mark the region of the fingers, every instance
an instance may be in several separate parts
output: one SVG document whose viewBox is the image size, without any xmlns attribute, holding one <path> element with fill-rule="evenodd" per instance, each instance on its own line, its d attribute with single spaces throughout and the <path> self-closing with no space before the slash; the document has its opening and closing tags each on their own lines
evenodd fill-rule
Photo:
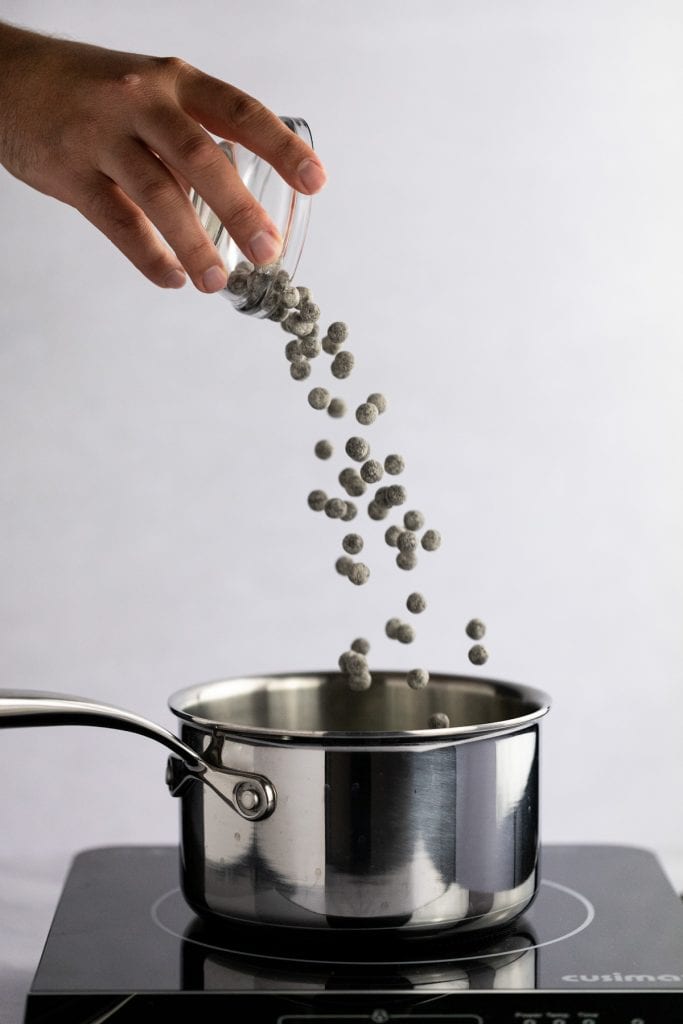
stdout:
<svg viewBox="0 0 683 1024">
<path fill-rule="evenodd" d="M 324 167 L 313 149 L 282 123 L 279 117 L 254 98 L 238 89 L 185 64 L 178 74 L 176 81 L 176 93 L 183 109 L 212 132 L 226 139 L 240 143 L 269 162 L 292 187 L 305 194 L 313 194 L 322 188 L 327 179 Z"/>
<path fill-rule="evenodd" d="M 178 108 L 166 104 L 162 107 L 146 108 L 140 112 L 136 126 L 145 143 L 182 179 L 189 181 L 220 219 L 242 252 L 256 264 L 266 264 L 274 261 L 280 253 L 282 241 L 277 229 L 263 209 L 243 183 L 229 160 L 204 129 Z M 175 250 L 192 275 L 192 270 L 175 244 Z M 151 216 L 166 238 L 170 239 L 155 216 Z"/>
<path fill-rule="evenodd" d="M 169 244 L 199 290 L 212 293 L 226 286 L 227 275 L 216 250 L 201 225 L 186 193 L 169 169 L 144 145 L 136 139 L 130 137 L 114 149 L 110 149 L 100 155 L 100 169 L 121 187 L 126 194 L 158 229 Z M 227 163 L 222 153 L 218 151 L 219 156 Z"/>
<path fill-rule="evenodd" d="M 90 188 L 72 199 L 71 203 L 121 251 L 145 277 L 160 287 L 179 288 L 186 282 L 186 275 L 179 261 L 163 244 L 142 212 L 121 190 L 114 182 L 102 175 L 94 180 Z"/>
</svg>

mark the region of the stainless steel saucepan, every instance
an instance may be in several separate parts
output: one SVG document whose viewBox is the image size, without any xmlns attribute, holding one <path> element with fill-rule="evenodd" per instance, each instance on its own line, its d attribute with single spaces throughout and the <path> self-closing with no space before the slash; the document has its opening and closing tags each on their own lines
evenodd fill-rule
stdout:
<svg viewBox="0 0 683 1024">
<path fill-rule="evenodd" d="M 537 689 L 487 679 L 434 675 L 425 690 L 409 690 L 401 673 L 374 673 L 370 690 L 352 694 L 339 674 L 309 673 L 238 678 L 199 685 L 173 694 L 168 705 L 181 722 L 180 737 L 130 712 L 81 698 L 45 693 L 0 691 L 0 726 L 83 724 L 126 730 L 152 738 L 170 749 L 166 783 L 181 802 L 181 875 L 184 897 L 197 913 L 212 920 L 335 931 L 343 929 L 372 929 L 413 932 L 453 929 L 464 932 L 487 931 L 508 925 L 532 902 L 538 886 L 539 730 L 550 699 Z M 450 729 L 429 729 L 427 720 L 437 710 L 449 715 Z"/>
</svg>

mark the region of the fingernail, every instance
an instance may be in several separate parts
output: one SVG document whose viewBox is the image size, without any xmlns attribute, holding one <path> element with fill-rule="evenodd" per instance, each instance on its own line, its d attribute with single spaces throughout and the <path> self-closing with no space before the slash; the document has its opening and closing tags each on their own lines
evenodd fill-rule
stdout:
<svg viewBox="0 0 683 1024">
<path fill-rule="evenodd" d="M 184 272 L 176 268 L 169 272 L 163 282 L 163 287 L 177 289 L 183 287 L 186 282 L 186 276 Z"/>
<path fill-rule="evenodd" d="M 308 192 L 315 192 L 322 188 L 326 182 L 327 176 L 322 166 L 311 158 L 307 158 L 301 162 L 297 169 L 298 175 L 302 183 Z"/>
<path fill-rule="evenodd" d="M 281 241 L 268 232 L 263 230 L 256 233 L 249 241 L 248 245 L 253 259 L 256 264 L 267 264 L 274 261 L 279 254 L 281 249 Z"/>
<path fill-rule="evenodd" d="M 205 290 L 210 293 L 218 291 L 224 288 L 227 282 L 227 274 L 224 268 L 220 266 L 213 266 L 204 273 L 202 279 L 202 283 Z"/>
</svg>

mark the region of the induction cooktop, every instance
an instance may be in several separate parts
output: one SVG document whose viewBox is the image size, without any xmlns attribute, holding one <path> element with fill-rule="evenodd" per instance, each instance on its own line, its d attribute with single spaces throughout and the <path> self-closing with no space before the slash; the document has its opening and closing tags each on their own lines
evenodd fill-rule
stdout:
<svg viewBox="0 0 683 1024">
<path fill-rule="evenodd" d="M 199 1013 L 222 1014 L 209 1019 L 264 1024 L 349 1024 L 403 1022 L 410 1024 L 542 1024 L 681 1024 L 683 1020 L 683 907 L 653 854 L 643 849 L 612 846 L 548 846 L 541 853 L 541 886 L 534 904 L 509 930 L 475 946 L 453 933 L 434 937 L 316 936 L 294 929 L 238 925 L 210 925 L 198 919 L 185 902 L 178 886 L 179 856 L 177 847 L 125 846 L 83 851 L 73 861 L 26 1005 L 25 1024 L 140 1024 L 172 1017 L 194 1021 Z"/>
</svg>

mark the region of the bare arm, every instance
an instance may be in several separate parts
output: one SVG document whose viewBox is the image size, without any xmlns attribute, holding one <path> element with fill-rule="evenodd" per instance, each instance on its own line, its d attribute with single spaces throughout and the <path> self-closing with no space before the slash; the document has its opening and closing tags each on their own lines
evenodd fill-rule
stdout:
<svg viewBox="0 0 683 1024">
<path fill-rule="evenodd" d="M 199 290 L 212 293 L 225 286 L 226 272 L 215 249 L 197 219 L 185 187 L 192 184 L 222 220 L 245 255 L 257 264 L 272 262 L 278 255 L 282 241 L 274 225 L 240 180 L 208 133 L 242 144 L 267 160 L 294 188 L 309 195 L 325 184 L 325 171 L 315 152 L 283 125 L 279 118 L 255 99 L 235 87 L 203 73 L 179 58 L 160 58 L 122 52 L 46 36 L 0 23 L 0 161 L 11 174 L 38 190 L 73 206 L 102 231 L 149 280 L 162 287 L 180 287 L 185 281 L 185 270 Z M 169 246 L 165 246 L 151 225 L 155 225 Z"/>
</svg>

